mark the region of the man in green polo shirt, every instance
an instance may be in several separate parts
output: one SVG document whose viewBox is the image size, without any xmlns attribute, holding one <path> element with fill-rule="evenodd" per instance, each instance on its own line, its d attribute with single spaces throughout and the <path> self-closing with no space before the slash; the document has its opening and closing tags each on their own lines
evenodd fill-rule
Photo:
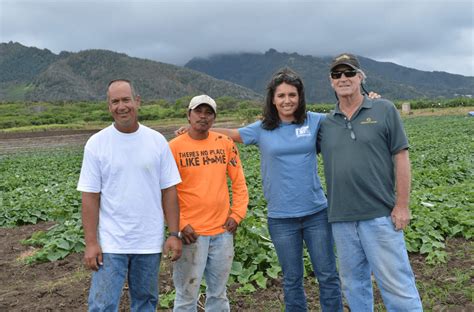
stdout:
<svg viewBox="0 0 474 312">
<path fill-rule="evenodd" d="M 373 311 L 373 299 L 371 275 L 373 273 L 388 311 L 422 311 L 421 301 L 416 287 L 413 273 L 410 265 L 402 231 L 409 222 L 410 164 L 408 152 L 408 143 L 399 114 L 392 102 L 381 99 L 370 99 L 362 94 L 362 83 L 366 77 L 355 55 L 345 53 L 334 58 L 330 68 L 330 81 L 339 101 L 334 109 L 321 124 L 319 136 L 319 147 L 323 157 L 329 205 L 329 216 L 336 245 L 343 290 L 352 311 Z"/>
</svg>

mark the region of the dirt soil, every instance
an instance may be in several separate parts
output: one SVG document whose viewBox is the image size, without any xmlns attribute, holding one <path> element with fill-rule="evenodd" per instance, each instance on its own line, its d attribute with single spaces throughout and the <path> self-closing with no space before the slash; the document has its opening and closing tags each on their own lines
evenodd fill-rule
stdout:
<svg viewBox="0 0 474 312">
<path fill-rule="evenodd" d="M 90 280 L 90 272 L 85 270 L 82 264 L 82 254 L 73 254 L 62 260 L 52 263 L 24 264 L 23 259 L 35 251 L 33 247 L 23 246 L 20 241 L 28 238 L 37 230 L 47 230 L 54 223 L 42 223 L 35 225 L 29 225 L 12 228 L 0 228 L 0 312 L 5 311 L 87 311 L 87 297 Z M 447 295 L 447 299 L 438 302 L 431 288 L 443 289 L 443 285 L 457 283 L 453 272 L 469 272 L 470 284 L 474 283 L 473 276 L 474 263 L 472 242 L 461 239 L 452 239 L 447 242 L 448 264 L 433 267 L 426 265 L 424 257 L 418 254 L 409 255 L 418 283 L 424 285 L 420 290 L 421 297 L 435 303 L 427 311 L 474 311 L 473 296 L 463 295 L 463 290 L 459 289 Z M 39 148 L 76 147 L 82 146 L 94 131 L 70 131 L 43 132 L 31 134 L 12 134 L 0 136 L 0 154 L 34 150 Z M 239 294 L 236 290 L 237 286 L 232 286 L 228 291 L 232 311 L 281 311 L 283 297 L 281 285 L 281 280 L 273 280 L 268 282 L 268 288 L 248 295 Z M 313 278 L 308 278 L 305 282 L 309 311 L 319 311 L 317 285 Z M 173 289 L 169 263 L 164 259 L 160 273 L 160 293 L 168 292 Z M 126 289 L 124 289 L 120 311 L 129 311 L 129 301 Z M 167 137 L 172 136 L 174 128 L 159 129 Z M 376 291 L 376 302 L 382 302 L 379 295 Z M 171 311 L 169 308 L 159 311 Z"/>
<path fill-rule="evenodd" d="M 5 154 L 9 154 L 19 152 L 31 151 L 55 148 L 80 147 L 84 146 L 89 137 L 100 129 L 93 129 L 91 130 L 64 130 L 48 131 L 26 132 L 0 132 L 0 155 Z M 179 127 L 175 125 L 173 126 L 160 126 L 152 127 L 165 136 L 168 140 L 174 137 L 174 131 Z M 239 125 L 234 122 L 216 122 L 214 126 L 217 127 L 236 127 Z"/>
<path fill-rule="evenodd" d="M 33 225 L 29 225 L 12 228 L 0 228 L 0 311 L 87 311 L 87 297 L 90 280 L 90 272 L 85 270 L 82 264 L 82 254 L 73 254 L 60 261 L 27 265 L 23 263 L 22 259 L 34 252 L 34 248 L 20 244 L 21 240 L 29 238 L 35 231 L 48 229 L 54 224 L 50 222 Z M 472 256 L 472 244 L 462 239 L 451 239 L 448 244 L 448 253 L 459 257 L 450 256 L 448 264 L 427 270 L 423 256 L 416 254 L 410 255 L 411 262 L 418 282 L 434 285 L 441 285 L 447 282 L 451 282 L 454 277 L 447 273 L 447 269 L 472 270 L 474 263 Z M 236 287 L 230 287 L 228 294 L 231 301 L 231 311 L 280 311 L 281 303 L 283 298 L 280 280 L 272 280 L 266 290 L 260 290 L 250 295 L 243 295 L 236 292 Z M 469 298 L 453 294 L 449 300 L 449 307 L 445 303 L 433 307 L 432 311 L 474 311 L 474 306 Z M 318 301 L 317 286 L 313 278 L 308 278 L 305 283 L 310 311 L 319 311 Z M 169 262 L 164 259 L 160 273 L 160 294 L 172 290 L 172 282 Z M 129 299 L 126 289 L 124 289 L 120 311 L 129 311 Z M 377 293 L 376 302 L 380 302 L 380 297 Z M 159 311 L 172 311 L 169 309 L 163 309 Z M 423 289 L 419 290 L 423 298 Z"/>
</svg>

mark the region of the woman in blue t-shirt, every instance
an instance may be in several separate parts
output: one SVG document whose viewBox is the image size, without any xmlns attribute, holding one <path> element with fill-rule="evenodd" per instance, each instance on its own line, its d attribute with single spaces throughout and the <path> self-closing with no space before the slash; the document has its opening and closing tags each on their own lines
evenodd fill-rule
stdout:
<svg viewBox="0 0 474 312">
<path fill-rule="evenodd" d="M 306 245 L 319 286 L 322 311 L 342 311 L 342 301 L 339 278 L 337 273 L 333 239 L 327 215 L 327 202 L 318 176 L 316 150 L 317 133 L 321 122 L 325 115 L 306 111 L 304 87 L 301 77 L 286 67 L 274 74 L 267 87 L 266 101 L 262 120 L 238 129 L 212 129 L 224 134 L 241 143 L 258 145 L 261 155 L 261 171 L 264 194 L 268 204 L 268 228 L 282 268 L 286 311 L 306 311 L 307 307 L 303 281 L 303 243 Z"/>
</svg>

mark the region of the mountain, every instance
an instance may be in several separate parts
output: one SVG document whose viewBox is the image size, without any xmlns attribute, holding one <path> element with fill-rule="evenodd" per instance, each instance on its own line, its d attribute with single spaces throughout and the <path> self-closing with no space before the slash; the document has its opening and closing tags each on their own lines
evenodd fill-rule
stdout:
<svg viewBox="0 0 474 312">
<path fill-rule="evenodd" d="M 273 49 L 263 53 L 219 54 L 206 59 L 192 59 L 183 67 L 129 56 L 125 54 L 104 50 L 87 50 L 76 53 L 66 52 L 55 54 L 49 50 L 23 46 L 19 43 L 0 43 L 0 101 L 23 100 L 33 101 L 92 100 L 105 100 L 105 88 L 109 80 L 120 78 L 129 79 L 133 81 L 138 92 L 145 101 L 160 99 L 164 99 L 172 102 L 181 97 L 205 93 L 214 97 L 229 96 L 240 99 L 261 99 L 271 75 L 278 69 L 287 66 L 298 72 L 305 81 L 307 102 L 335 102 L 334 94 L 329 84 L 328 73 L 331 57 L 302 56 L 296 53 L 281 53 Z M 416 70 L 391 63 L 379 62 L 360 56 L 359 60 L 367 75 L 366 89 L 381 93 L 383 97 L 395 100 L 442 97 L 447 98 L 474 93 L 474 77 L 468 77 L 441 72 L 429 72 Z"/>
<path fill-rule="evenodd" d="M 305 56 L 294 53 L 280 53 L 273 48 L 264 53 L 218 54 L 205 59 L 201 58 L 195 58 L 188 62 L 185 67 L 206 73 L 219 79 L 227 80 L 251 89 L 258 93 L 265 94 L 266 85 L 275 71 L 283 67 L 290 67 L 302 76 L 305 83 L 305 92 L 308 103 L 324 102 L 330 103 L 335 101 L 334 93 L 330 85 L 328 75 L 331 57 L 323 57 Z M 474 95 L 474 77 L 469 77 L 441 72 L 427 72 L 405 67 L 392 63 L 375 61 L 371 59 L 359 56 L 361 66 L 368 77 L 365 86 L 368 91 L 374 91 L 389 99 L 398 100 L 420 98 L 451 98 L 463 95 Z"/>
<path fill-rule="evenodd" d="M 260 99 L 262 96 L 251 90 L 227 81 L 220 80 L 203 73 L 191 69 L 154 61 L 130 57 L 125 54 L 104 50 L 87 50 L 76 53 L 62 52 L 57 55 L 46 49 L 42 50 L 32 47 L 26 47 L 18 43 L 0 43 L 0 96 L 0 100 L 56 101 L 61 100 L 105 100 L 105 91 L 107 83 L 113 79 L 122 78 L 132 80 L 137 91 L 145 101 L 156 99 L 162 99 L 173 101 L 184 96 L 188 96 L 206 93 L 213 97 L 229 96 L 241 99 Z"/>
</svg>

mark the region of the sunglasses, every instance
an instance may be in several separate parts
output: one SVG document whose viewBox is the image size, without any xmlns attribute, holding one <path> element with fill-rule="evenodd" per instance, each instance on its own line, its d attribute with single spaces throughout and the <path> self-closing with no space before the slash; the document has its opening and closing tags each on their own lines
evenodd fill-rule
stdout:
<svg viewBox="0 0 474 312">
<path fill-rule="evenodd" d="M 350 121 L 347 121 L 346 126 L 348 130 L 349 128 L 350 132 L 350 136 L 352 140 L 356 140 L 356 138 L 352 125 Z"/>
<path fill-rule="evenodd" d="M 342 72 L 336 71 L 334 72 L 330 72 L 330 75 L 332 79 L 340 79 L 344 73 L 345 77 L 350 78 L 354 77 L 359 72 L 356 70 L 347 70 L 345 71 L 340 71 Z"/>
<path fill-rule="evenodd" d="M 294 74 L 283 72 L 284 73 L 280 73 L 274 76 L 273 79 L 275 82 L 286 81 L 294 82 L 296 81 L 300 81 L 300 78 L 294 75 Z"/>
</svg>

